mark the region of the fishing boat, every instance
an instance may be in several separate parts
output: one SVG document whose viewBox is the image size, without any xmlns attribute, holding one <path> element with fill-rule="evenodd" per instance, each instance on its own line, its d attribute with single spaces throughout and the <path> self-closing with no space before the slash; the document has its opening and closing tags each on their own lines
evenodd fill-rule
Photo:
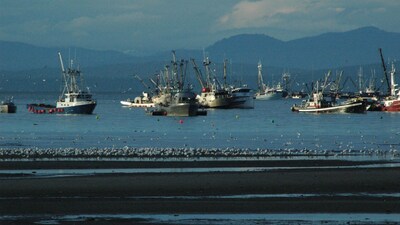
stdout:
<svg viewBox="0 0 400 225">
<path fill-rule="evenodd" d="M 151 98 L 147 92 L 143 92 L 142 95 L 137 97 L 132 100 L 128 98 L 128 99 L 124 101 L 120 101 L 120 102 L 123 106 L 130 107 L 136 107 L 143 108 L 154 107 L 155 105 L 155 104 L 151 99 Z"/>
<path fill-rule="evenodd" d="M 154 93 L 151 89 L 144 81 L 140 76 L 137 75 L 133 76 L 142 83 L 142 85 L 147 89 L 145 90 L 150 90 L 150 93 L 144 91 L 143 93 L 142 91 L 142 95 L 135 97 L 133 100 L 129 98 L 126 100 L 120 101 L 121 105 L 127 107 L 136 107 L 143 108 L 154 107 L 155 105 L 153 98 Z"/>
<path fill-rule="evenodd" d="M 313 93 L 313 97 L 303 101 L 301 105 L 297 106 L 298 105 L 293 105 L 291 109 L 292 111 L 297 112 L 320 113 L 333 113 L 337 112 L 354 113 L 363 113 L 366 111 L 366 107 L 365 102 L 361 99 L 350 99 L 344 102 L 337 104 L 336 102 L 332 101 L 325 100 L 321 92 Z"/>
<path fill-rule="evenodd" d="M 246 86 L 241 86 L 243 87 L 231 87 L 230 89 L 231 97 L 231 101 L 230 108 L 237 108 L 250 109 L 254 108 L 254 100 L 252 92 L 252 89 L 251 89 Z"/>
<path fill-rule="evenodd" d="M 392 65 L 392 69 L 390 73 L 390 95 L 382 100 L 381 103 L 382 111 L 391 112 L 400 112 L 400 90 L 396 87 L 399 85 L 395 83 L 395 71 L 396 73 L 395 67 L 393 62 Z"/>
<path fill-rule="evenodd" d="M 0 113 L 16 113 L 17 108 L 12 99 L 13 98 L 9 98 L 5 100 L 0 103 Z"/>
<path fill-rule="evenodd" d="M 390 112 L 400 112 L 400 96 L 398 93 L 398 97 L 395 99 L 387 98 L 383 100 L 381 104 L 382 108 L 381 110 L 383 111 Z"/>
<path fill-rule="evenodd" d="M 302 92 L 303 91 L 300 91 L 296 92 L 292 92 L 291 94 L 291 98 L 294 99 L 301 99 L 307 96 L 308 95 Z"/>
<path fill-rule="evenodd" d="M 216 90 L 212 88 L 211 89 L 207 88 L 203 88 L 200 94 L 196 96 L 196 98 L 201 106 L 202 106 L 206 108 L 229 108 L 231 101 L 231 100 L 230 96 L 228 92 L 224 90 Z"/>
<path fill-rule="evenodd" d="M 148 114 L 156 116 L 191 116 L 206 115 L 206 110 L 199 110 L 199 103 L 197 102 L 196 95 L 192 90 L 192 86 L 188 84 L 185 88 L 186 69 L 187 61 L 181 60 L 179 71 L 178 70 L 178 64 L 176 58 L 175 51 L 172 51 L 173 58 L 172 62 L 171 73 L 169 71 L 169 66 L 165 66 L 165 71 L 163 79 L 166 83 L 163 85 L 157 84 L 157 89 L 159 93 L 153 102 L 155 103 L 155 108 L 151 110 L 147 110 Z"/>
<path fill-rule="evenodd" d="M 203 64 L 205 68 L 206 72 L 206 80 L 204 80 L 202 74 L 200 70 L 195 63 L 194 59 L 191 59 L 193 66 L 197 76 L 197 78 L 202 88 L 200 94 L 196 98 L 201 106 L 207 108 L 229 108 L 231 103 L 232 99 L 228 91 L 224 89 L 220 83 L 215 75 L 213 75 L 209 67 L 211 63 L 208 57 L 204 60 Z"/>
<path fill-rule="evenodd" d="M 250 88 L 245 84 L 236 85 L 234 84 L 228 85 L 227 80 L 227 60 L 224 60 L 223 67 L 223 78 L 224 82 L 223 87 L 228 93 L 230 97 L 230 101 L 229 108 L 233 108 L 250 109 L 254 108 L 254 100 L 252 92 L 252 89 Z"/>
<path fill-rule="evenodd" d="M 260 92 L 254 97 L 258 100 L 278 100 L 284 98 L 288 95 L 287 91 L 283 90 L 280 83 L 279 82 L 276 86 L 270 87 L 267 86 L 264 90 L 264 92 Z"/>
<path fill-rule="evenodd" d="M 301 105 L 296 105 L 296 104 L 291 107 L 291 110 L 295 112 L 318 113 L 336 113 L 340 112 L 349 113 L 364 113 L 366 110 L 366 105 L 362 98 L 353 98 L 343 102 L 338 103 L 335 96 L 330 95 L 330 100 L 324 97 L 324 90 L 327 86 L 327 82 L 330 72 L 325 78 L 325 82 L 322 86 L 322 88 L 319 87 L 319 82 L 316 83 L 316 86 L 313 92 L 307 100 L 303 100 Z"/>
<path fill-rule="evenodd" d="M 92 99 L 92 95 L 89 91 L 89 89 L 86 91 L 81 88 L 83 82 L 81 72 L 78 67 L 77 69 L 73 68 L 73 62 L 71 59 L 69 67 L 66 71 L 63 62 L 61 53 L 58 53 L 61 66 L 62 73 L 64 85 L 63 90 L 55 106 L 46 104 L 28 104 L 27 107 L 30 112 L 37 113 L 65 114 L 92 114 L 97 104 L 95 100 Z"/>
<path fill-rule="evenodd" d="M 359 77 L 358 82 L 359 82 L 358 86 L 359 91 L 358 96 L 362 97 L 364 99 L 373 100 L 377 100 L 381 94 L 380 93 L 376 88 L 375 85 L 375 71 L 372 71 L 372 73 L 367 86 L 365 86 L 363 76 L 363 71 L 362 67 L 359 68 L 358 77 Z"/>
<path fill-rule="evenodd" d="M 257 100 L 275 100 L 285 98 L 288 94 L 288 92 L 282 88 L 281 84 L 279 82 L 277 85 L 270 87 L 264 83 L 262 73 L 262 65 L 260 61 L 258 64 L 258 90 L 255 95 L 254 98 Z"/>
<path fill-rule="evenodd" d="M 173 94 L 171 99 L 167 105 L 161 104 L 157 104 L 153 110 L 148 111 L 148 114 L 156 116 L 191 116 L 206 115 L 206 110 L 199 110 L 199 105 L 196 100 L 196 94 L 187 88 L 186 90 L 180 90 Z"/>
</svg>

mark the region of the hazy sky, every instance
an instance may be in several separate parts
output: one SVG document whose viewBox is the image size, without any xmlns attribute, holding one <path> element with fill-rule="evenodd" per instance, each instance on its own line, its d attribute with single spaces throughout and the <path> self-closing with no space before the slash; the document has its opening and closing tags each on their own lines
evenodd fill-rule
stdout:
<svg viewBox="0 0 400 225">
<path fill-rule="evenodd" d="M 400 32 L 400 2 L 396 0 L 220 0 L 0 0 L 0 40 L 11 41 L 19 41 L 41 46 L 76 46 L 101 50 L 115 50 L 147 53 L 181 48 L 192 49 L 200 49 L 206 47 L 223 38 L 242 33 L 262 33 L 283 40 L 289 40 L 329 32 L 345 31 L 365 26 L 375 26 L 386 31 L 395 32 Z"/>
</svg>

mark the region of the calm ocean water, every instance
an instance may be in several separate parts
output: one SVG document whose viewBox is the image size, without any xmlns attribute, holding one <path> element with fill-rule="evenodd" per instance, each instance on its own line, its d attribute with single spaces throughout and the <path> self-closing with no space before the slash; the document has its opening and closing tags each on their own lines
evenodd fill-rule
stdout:
<svg viewBox="0 0 400 225">
<path fill-rule="evenodd" d="M 324 114 L 320 115 L 296 113 L 290 112 L 290 107 L 302 100 L 255 101 L 255 109 L 230 109 L 208 110 L 208 115 L 188 118 L 164 117 L 146 115 L 143 109 L 125 108 L 120 105 L 119 101 L 135 97 L 135 93 L 93 93 L 99 104 L 92 115 L 62 115 L 34 114 L 27 112 L 26 103 L 54 103 L 59 93 L 11 93 L 18 108 L 17 114 L 0 114 L 0 148 L 22 148 L 26 147 L 51 148 L 63 148 L 72 147 L 85 148 L 96 147 L 100 148 L 144 147 L 167 147 L 226 148 L 230 147 L 255 149 L 259 148 L 276 150 L 285 149 L 334 150 L 380 150 L 385 151 L 400 150 L 400 113 L 369 112 L 364 114 Z"/>
</svg>

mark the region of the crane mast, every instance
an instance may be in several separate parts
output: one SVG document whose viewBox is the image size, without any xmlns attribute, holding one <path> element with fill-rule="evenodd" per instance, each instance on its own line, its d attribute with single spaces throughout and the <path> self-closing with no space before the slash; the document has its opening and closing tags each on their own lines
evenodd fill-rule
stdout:
<svg viewBox="0 0 400 225">
<path fill-rule="evenodd" d="M 379 48 L 380 55 L 383 69 L 384 71 L 384 73 L 386 80 L 388 88 L 388 90 L 389 96 L 391 93 L 391 85 L 390 85 L 388 76 L 387 71 L 386 65 L 384 59 L 382 52 L 382 50 L 383 49 Z"/>
</svg>

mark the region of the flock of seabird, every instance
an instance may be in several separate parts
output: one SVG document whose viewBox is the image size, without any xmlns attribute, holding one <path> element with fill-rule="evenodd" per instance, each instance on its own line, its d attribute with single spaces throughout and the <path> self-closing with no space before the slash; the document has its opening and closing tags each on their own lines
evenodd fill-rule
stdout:
<svg viewBox="0 0 400 225">
<path fill-rule="evenodd" d="M 105 159 L 109 158 L 130 159 L 153 158 L 198 158 L 203 157 L 207 158 L 252 157 L 294 157 L 298 156 L 317 157 L 361 156 L 382 156 L 395 158 L 400 157 L 400 152 L 395 149 L 387 151 L 379 150 L 330 150 L 284 149 L 272 150 L 268 149 L 224 148 L 175 148 L 141 147 L 139 148 L 126 146 L 121 148 L 14 148 L 10 149 L 6 148 L 0 148 L 0 159 L 25 159 L 66 158 L 77 159 L 81 158 L 86 159 Z"/>
</svg>

